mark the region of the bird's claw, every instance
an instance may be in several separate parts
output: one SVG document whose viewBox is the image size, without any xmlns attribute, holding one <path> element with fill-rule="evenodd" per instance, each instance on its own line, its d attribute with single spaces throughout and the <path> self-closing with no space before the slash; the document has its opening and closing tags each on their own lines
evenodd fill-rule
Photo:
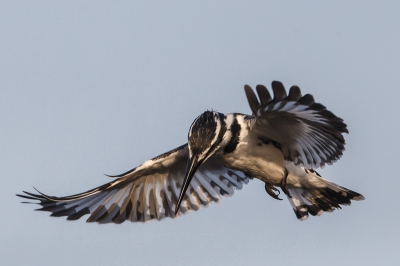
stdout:
<svg viewBox="0 0 400 266">
<path fill-rule="evenodd" d="M 283 200 L 277 196 L 281 195 L 280 194 L 280 191 L 276 188 L 268 183 L 265 183 L 265 189 L 268 194 L 273 198 L 277 200 Z M 276 191 L 277 193 L 273 192 Z"/>
</svg>

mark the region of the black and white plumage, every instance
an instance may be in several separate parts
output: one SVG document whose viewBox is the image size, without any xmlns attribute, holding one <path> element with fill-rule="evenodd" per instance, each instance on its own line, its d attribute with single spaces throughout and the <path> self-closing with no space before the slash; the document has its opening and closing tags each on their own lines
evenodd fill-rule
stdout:
<svg viewBox="0 0 400 266">
<path fill-rule="evenodd" d="M 279 186 L 285 193 L 298 219 L 303 220 L 310 215 L 319 215 L 326 211 L 331 211 L 343 205 L 349 205 L 351 201 L 365 199 L 362 195 L 322 179 L 313 168 L 322 167 L 339 159 L 343 152 L 345 142 L 342 134 L 348 131 L 342 120 L 329 111 L 322 105 L 314 102 L 313 97 L 309 94 L 302 96 L 297 86 L 291 87 L 288 96 L 281 82 L 273 81 L 272 86 L 274 97 L 272 99 L 267 89 L 260 84 L 256 87 L 260 102 L 251 88 L 246 85 L 245 90 L 253 115 L 235 114 L 226 114 L 210 111 L 205 112 L 195 119 L 189 130 L 188 143 L 154 158 L 123 174 L 114 176 L 115 180 L 104 185 L 86 192 L 66 197 L 57 197 L 26 192 L 18 196 L 32 200 L 38 200 L 42 211 L 50 211 L 52 216 L 66 216 L 68 220 L 76 220 L 89 213 L 88 222 L 110 223 L 121 223 L 126 220 L 144 222 L 155 219 L 160 220 L 166 217 L 174 218 L 190 210 L 197 210 L 213 202 L 219 202 L 222 196 L 232 196 L 235 189 L 240 189 L 254 177 L 264 182 L 266 191 L 273 197 L 279 199 L 275 192 Z"/>
<path fill-rule="evenodd" d="M 138 167 L 122 175 L 114 176 L 115 180 L 87 192 L 67 197 L 54 197 L 41 194 L 40 195 L 29 193 L 20 196 L 30 199 L 39 199 L 42 206 L 39 210 L 52 212 L 51 216 L 67 216 L 67 220 L 75 220 L 86 214 L 91 214 L 87 221 L 92 222 L 109 223 L 107 222 L 121 223 L 127 220 L 134 222 L 139 221 L 145 222 L 154 219 L 160 220 L 166 217 L 173 217 L 183 178 L 188 155 L 188 148 L 186 144 L 150 160 Z M 249 182 L 249 177 L 240 172 L 223 167 L 212 160 L 208 160 L 197 171 L 182 203 L 179 214 L 185 213 L 189 210 L 197 210 L 213 202 L 220 202 L 222 196 L 232 196 L 235 189 L 240 189 Z"/>
<path fill-rule="evenodd" d="M 342 133 L 348 133 L 347 128 L 342 119 L 337 117 L 324 106 L 315 102 L 313 96 L 309 94 L 302 96 L 299 87 L 293 85 L 289 91 L 289 95 L 287 95 L 282 83 L 274 81 L 272 85 L 274 93 L 274 99 L 271 98 L 268 91 L 264 86 L 258 85 L 256 88 L 262 104 L 258 103 L 257 99 L 251 87 L 245 86 L 245 90 L 249 101 L 250 106 L 256 118 L 257 122 L 252 130 L 265 137 L 280 143 L 285 159 L 309 168 L 316 168 L 325 166 L 325 164 L 331 164 L 340 158 L 344 149 L 345 142 Z"/>
</svg>

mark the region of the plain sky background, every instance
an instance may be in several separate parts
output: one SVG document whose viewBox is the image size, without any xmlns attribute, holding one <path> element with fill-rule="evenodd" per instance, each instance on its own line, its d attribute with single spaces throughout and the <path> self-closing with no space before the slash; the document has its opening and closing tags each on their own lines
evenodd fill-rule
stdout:
<svg viewBox="0 0 400 266">
<path fill-rule="evenodd" d="M 1 173 L 0 202 L 0 264 L 5 265 L 303 265 L 395 265 L 400 264 L 399 194 L 400 106 L 400 5 L 397 1 L 194 1 L 90 1 L 0 1 L 0 165 Z M 363 194 L 366 200 L 303 222 L 297 220 L 287 200 L 277 202 L 265 193 L 263 183 L 255 179 L 233 196 L 198 212 L 192 212 L 180 218 L 142 224 L 102 225 L 85 223 L 86 218 L 73 222 L 51 217 L 48 212 L 34 212 L 35 205 L 23 205 L 15 195 L 34 186 L 47 194 L 60 196 L 78 193 L 110 181 L 103 173 L 120 174 L 161 153 L 186 143 L 188 127 L 197 116 L 208 108 L 223 112 L 251 113 L 242 86 L 269 85 L 274 80 L 281 80 L 287 88 L 295 84 L 345 120 L 350 131 L 344 156 L 339 162 L 319 171 L 325 178 Z"/>
</svg>

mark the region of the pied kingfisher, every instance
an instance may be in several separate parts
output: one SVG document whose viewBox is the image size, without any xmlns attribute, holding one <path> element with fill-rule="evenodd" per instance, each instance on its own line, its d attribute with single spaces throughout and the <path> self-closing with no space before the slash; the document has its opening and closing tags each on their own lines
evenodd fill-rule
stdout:
<svg viewBox="0 0 400 266">
<path fill-rule="evenodd" d="M 166 217 L 175 218 L 190 210 L 197 210 L 213 202 L 220 202 L 222 196 L 232 196 L 235 189 L 240 189 L 252 179 L 256 178 L 264 182 L 266 192 L 275 199 L 280 199 L 278 187 L 285 193 L 298 219 L 305 220 L 310 215 L 321 215 L 324 211 L 329 212 L 343 205 L 350 205 L 351 200 L 364 200 L 363 195 L 325 180 L 313 169 L 332 163 L 339 159 L 344 149 L 345 141 L 342 134 L 348 132 L 343 120 L 337 117 L 324 106 L 315 102 L 310 93 L 302 96 L 299 87 L 293 85 L 287 94 L 281 82 L 272 81 L 273 99 L 265 87 L 261 85 L 256 86 L 259 101 L 251 88 L 245 84 L 245 92 L 253 115 L 248 115 L 235 113 L 227 114 L 211 111 L 206 111 L 194 120 L 188 132 L 188 143 L 158 156 L 123 174 L 112 176 L 115 180 L 83 193 L 65 197 L 48 196 L 38 191 L 39 194 L 28 193 L 18 196 L 32 200 L 39 200 L 42 206 L 39 210 L 52 212 L 51 216 L 67 216 L 67 220 L 76 220 L 89 213 L 88 222 L 111 223 L 121 223 L 126 220 L 144 222 L 155 219 L 160 220 Z"/>
</svg>

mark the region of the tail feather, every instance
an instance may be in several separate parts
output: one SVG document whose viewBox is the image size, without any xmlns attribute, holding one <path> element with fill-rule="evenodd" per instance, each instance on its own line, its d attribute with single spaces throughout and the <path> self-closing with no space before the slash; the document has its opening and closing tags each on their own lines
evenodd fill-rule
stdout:
<svg viewBox="0 0 400 266">
<path fill-rule="evenodd" d="M 308 218 L 308 211 L 309 211 L 303 197 L 301 197 L 301 189 L 289 189 L 290 194 L 291 192 L 291 197 L 288 197 L 290 203 L 296 215 L 299 220 L 304 220 Z"/>
<path fill-rule="evenodd" d="M 331 212 L 337 209 L 341 209 L 341 205 L 347 206 L 351 205 L 351 201 L 354 200 L 358 201 L 365 199 L 363 195 L 328 181 L 322 178 L 314 171 L 306 171 L 306 176 L 298 176 L 292 177 L 293 182 L 288 184 L 288 190 L 291 195 L 288 199 L 296 215 L 299 220 L 306 220 L 310 214 L 313 216 L 318 216 L 325 212 Z"/>
</svg>

